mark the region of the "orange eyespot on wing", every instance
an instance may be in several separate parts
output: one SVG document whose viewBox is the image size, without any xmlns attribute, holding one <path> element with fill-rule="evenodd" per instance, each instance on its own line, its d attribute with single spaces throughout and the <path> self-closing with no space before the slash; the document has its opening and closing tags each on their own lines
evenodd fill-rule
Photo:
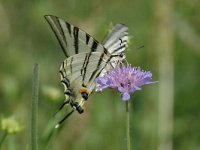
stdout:
<svg viewBox="0 0 200 150">
<path fill-rule="evenodd" d="M 90 93 L 88 89 L 84 87 L 81 87 L 79 91 L 81 93 L 82 97 L 85 101 L 88 99 L 89 93 Z"/>
<path fill-rule="evenodd" d="M 83 87 L 81 87 L 79 91 L 81 94 L 84 93 L 85 93 L 89 94 L 89 90 L 87 88 Z"/>
</svg>

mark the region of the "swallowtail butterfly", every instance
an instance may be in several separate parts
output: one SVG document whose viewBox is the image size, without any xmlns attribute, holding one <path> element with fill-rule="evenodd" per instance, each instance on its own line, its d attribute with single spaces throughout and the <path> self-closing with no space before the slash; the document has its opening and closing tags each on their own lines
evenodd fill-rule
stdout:
<svg viewBox="0 0 200 150">
<path fill-rule="evenodd" d="M 94 91 L 96 84 L 95 79 L 117 65 L 117 64 L 125 59 L 124 51 L 126 47 L 128 39 L 128 29 L 125 25 L 121 24 L 116 24 L 108 35 L 101 44 L 87 33 L 77 27 L 70 24 L 62 19 L 55 16 L 50 15 L 46 15 L 45 18 L 49 24 L 53 31 L 63 51 L 66 58 L 61 65 L 59 73 L 61 77 L 61 82 L 64 86 L 65 102 L 61 105 L 60 110 L 66 105 L 71 106 L 72 110 L 58 123 L 57 127 L 69 116 L 76 110 L 80 114 L 84 112 L 83 105 L 87 100 L 90 94 Z"/>
</svg>

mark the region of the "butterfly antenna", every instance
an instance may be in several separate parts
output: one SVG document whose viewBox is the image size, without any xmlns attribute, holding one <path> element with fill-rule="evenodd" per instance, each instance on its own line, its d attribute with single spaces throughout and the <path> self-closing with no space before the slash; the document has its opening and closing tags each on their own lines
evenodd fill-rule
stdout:
<svg viewBox="0 0 200 150">
<path fill-rule="evenodd" d="M 137 49 L 145 48 L 144 47 L 144 45 L 140 45 L 142 46 L 138 46 Z"/>
<path fill-rule="evenodd" d="M 63 119 L 59 121 L 57 125 L 56 124 L 55 128 L 59 128 L 60 125 L 71 115 L 74 111 L 74 109 L 66 115 Z"/>
</svg>

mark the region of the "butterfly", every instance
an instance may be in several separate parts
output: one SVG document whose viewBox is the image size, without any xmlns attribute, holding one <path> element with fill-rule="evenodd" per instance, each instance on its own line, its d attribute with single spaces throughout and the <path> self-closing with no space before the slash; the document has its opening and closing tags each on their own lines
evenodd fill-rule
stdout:
<svg viewBox="0 0 200 150">
<path fill-rule="evenodd" d="M 128 37 L 128 27 L 122 24 L 117 24 L 113 27 L 111 31 L 102 43 L 99 42 L 87 33 L 77 27 L 72 25 L 60 18 L 52 15 L 44 15 L 45 18 L 49 24 L 55 35 L 59 43 L 66 58 L 61 65 L 59 73 L 61 78 L 61 82 L 64 86 L 64 91 L 65 99 L 63 103 L 59 109 L 60 110 L 66 105 L 70 105 L 72 109 L 57 125 L 57 127 L 76 110 L 80 114 L 84 112 L 83 106 L 92 92 L 94 91 L 96 84 L 95 80 L 97 77 L 102 75 L 118 65 L 121 62 L 125 59 L 124 51 L 127 45 Z"/>
</svg>

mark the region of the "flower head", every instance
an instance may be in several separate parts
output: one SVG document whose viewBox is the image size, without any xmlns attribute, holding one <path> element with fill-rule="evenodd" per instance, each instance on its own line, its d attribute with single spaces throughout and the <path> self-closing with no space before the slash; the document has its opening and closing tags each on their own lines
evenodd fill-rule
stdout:
<svg viewBox="0 0 200 150">
<path fill-rule="evenodd" d="M 106 88 L 115 88 L 122 93 L 122 99 L 125 100 L 129 100 L 130 98 L 130 93 L 132 93 L 136 91 L 137 90 L 141 90 L 140 86 L 147 84 L 156 83 L 151 81 L 152 79 L 152 73 L 149 71 L 144 71 L 139 68 L 141 67 L 136 67 L 132 68 L 131 66 L 123 66 L 121 67 L 117 67 L 112 70 L 103 76 L 96 79 L 96 81 L 98 84 L 96 88 L 97 91 L 100 91 Z"/>
<path fill-rule="evenodd" d="M 6 118 L 2 118 L 1 121 L 1 129 L 9 134 L 14 134 L 20 132 L 22 130 L 22 126 L 21 125 L 16 119 L 16 117 L 15 119 L 12 115 L 12 117 Z"/>
</svg>

